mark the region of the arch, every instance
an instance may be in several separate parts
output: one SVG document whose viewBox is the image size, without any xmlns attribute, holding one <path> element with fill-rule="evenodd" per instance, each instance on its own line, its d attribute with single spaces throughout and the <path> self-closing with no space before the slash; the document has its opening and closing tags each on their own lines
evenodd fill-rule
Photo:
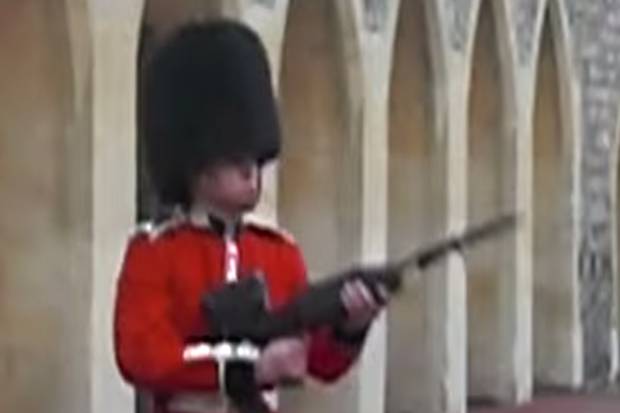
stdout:
<svg viewBox="0 0 620 413">
<path fill-rule="evenodd" d="M 357 238 L 360 211 L 356 211 L 355 196 L 360 190 L 346 178 L 359 171 L 358 136 L 354 136 L 349 112 L 347 66 L 355 64 L 345 58 L 337 13 L 329 0 L 310 2 L 292 0 L 290 7 L 285 36 L 281 80 L 282 119 L 285 139 L 279 177 L 279 190 L 278 211 L 281 222 L 296 235 L 306 254 L 313 274 L 325 274 L 358 256 L 356 243 L 346 242 Z M 334 244 L 327 248 L 325 242 Z"/>
<path fill-rule="evenodd" d="M 395 257 L 402 256 L 415 246 L 424 243 L 442 233 L 446 208 L 442 175 L 444 169 L 441 145 L 436 137 L 435 125 L 434 100 L 435 82 L 425 2 L 421 0 L 401 1 L 395 40 L 392 67 L 389 104 L 388 181 L 388 256 Z M 431 315 L 438 305 L 429 298 L 430 277 L 424 277 L 404 295 L 393 302 L 388 312 L 388 349 L 386 411 L 405 411 L 414 405 L 422 411 L 435 411 L 440 395 L 437 367 L 433 364 L 432 319 Z M 411 374 L 412 370 L 428 372 L 422 375 Z"/>
<path fill-rule="evenodd" d="M 516 140 L 510 125 L 513 121 L 514 95 L 509 56 L 506 50 L 513 44 L 509 41 L 499 5 L 492 2 L 482 2 L 479 13 L 473 51 L 469 94 L 467 155 L 468 159 L 468 221 L 473 224 L 514 209 L 516 201 L 513 190 L 516 180 L 516 164 L 515 160 Z M 524 378 L 520 377 L 514 361 L 521 348 L 523 337 L 517 335 L 518 302 L 520 292 L 514 288 L 516 274 L 515 257 L 516 251 L 514 239 L 507 237 L 478 246 L 466 255 L 467 277 L 468 339 L 468 393 L 471 399 L 488 398 L 498 401 L 514 401 L 521 396 Z"/>
<path fill-rule="evenodd" d="M 533 318 L 534 379 L 538 386 L 559 386 L 573 388 L 579 385 L 582 376 L 581 331 L 579 318 L 576 232 L 574 195 L 575 187 L 575 146 L 571 124 L 571 103 L 573 99 L 568 89 L 564 65 L 566 53 L 559 38 L 563 35 L 556 9 L 550 7 L 545 14 L 538 56 L 537 82 L 533 123 L 534 133 L 532 150 L 533 180 L 533 280 L 534 287 Z"/>
<path fill-rule="evenodd" d="M 92 286 L 87 267 L 80 259 L 77 244 L 83 229 L 83 214 L 90 204 L 83 183 L 88 180 L 89 170 L 76 171 L 88 157 L 88 138 L 80 134 L 84 125 L 75 117 L 78 113 L 76 91 L 83 92 L 76 72 L 85 73 L 85 67 L 78 68 L 76 56 L 89 54 L 86 44 L 74 44 L 76 29 L 87 40 L 85 16 L 70 16 L 70 4 L 60 0 L 43 2 L 27 0 L 16 2 L 5 2 L 0 7 L 0 58 L 4 63 L 0 68 L 0 102 L 3 108 L 0 118 L 0 195 L 2 199 L 0 223 L 0 325 L 3 331 L 0 341 L 0 384 L 3 388 L 0 411 L 82 412 L 90 410 L 90 354 L 86 350 L 90 345 L 90 303 L 88 299 Z"/>
<path fill-rule="evenodd" d="M 280 92 L 284 141 L 278 177 L 277 209 L 280 222 L 295 235 L 305 255 L 311 279 L 315 280 L 359 259 L 361 251 L 361 134 L 359 130 L 359 103 L 353 97 L 362 87 L 353 74 L 358 72 L 360 65 L 350 11 L 342 3 L 329 0 L 291 0 L 289 7 L 284 38 L 280 78 Z M 314 411 L 345 411 L 353 409 L 357 406 L 354 375 L 352 375 L 337 386 L 338 390 L 324 393 L 313 391 L 311 403 L 292 402 L 299 411 L 310 408 Z"/>
</svg>

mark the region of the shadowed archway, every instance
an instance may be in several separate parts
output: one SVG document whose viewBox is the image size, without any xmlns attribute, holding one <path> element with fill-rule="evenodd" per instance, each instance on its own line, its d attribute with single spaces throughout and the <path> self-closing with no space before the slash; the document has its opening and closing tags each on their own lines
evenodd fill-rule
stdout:
<svg viewBox="0 0 620 413">
<path fill-rule="evenodd" d="M 352 28 L 343 29 L 342 6 L 331 0 L 291 0 L 284 37 L 280 78 L 280 92 L 284 141 L 278 176 L 277 207 L 279 222 L 296 237 L 305 255 L 311 280 L 318 279 L 358 260 L 361 250 L 361 138 L 352 119 L 349 84 L 351 67 L 359 67 L 360 62 L 344 51 L 351 45 Z M 311 396 L 292 394 L 285 404 L 296 411 L 351 411 L 357 404 L 355 374 L 351 374 L 328 392 L 310 389 Z M 312 397 L 312 403 L 301 401 L 300 397 Z"/>
<path fill-rule="evenodd" d="M 534 114 L 533 171 L 533 264 L 534 306 L 533 310 L 534 380 L 537 385 L 574 388 L 579 380 L 580 341 L 577 288 L 576 261 L 574 244 L 573 201 L 573 154 L 574 148 L 565 112 L 569 106 L 570 99 L 561 77 L 560 54 L 561 43 L 556 40 L 559 35 L 554 29 L 553 10 L 549 8 L 545 17 L 538 60 L 536 93 Z"/>
<path fill-rule="evenodd" d="M 436 237 L 441 233 L 442 219 L 445 209 L 441 152 L 442 146 L 435 135 L 434 93 L 435 89 L 432 60 L 425 2 L 421 0 L 401 1 L 396 33 L 391 78 L 389 107 L 388 210 L 388 256 L 393 257 L 403 256 L 413 248 Z M 433 313 L 437 306 L 429 292 L 432 287 L 432 278 L 440 274 L 427 274 L 408 288 L 405 293 L 393 301 L 388 311 L 388 353 L 386 408 L 388 412 L 408 411 L 412 405 L 421 411 L 430 412 L 436 411 L 440 393 L 437 368 L 434 362 L 433 323 Z M 411 373 L 421 371 L 427 372 L 422 375 Z"/>
</svg>

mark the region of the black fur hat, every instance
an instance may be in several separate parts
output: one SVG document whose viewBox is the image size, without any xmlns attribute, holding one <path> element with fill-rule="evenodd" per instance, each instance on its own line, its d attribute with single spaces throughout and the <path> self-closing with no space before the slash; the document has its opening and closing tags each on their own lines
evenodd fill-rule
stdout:
<svg viewBox="0 0 620 413">
<path fill-rule="evenodd" d="M 186 25 L 173 35 L 152 58 L 147 66 L 144 91 L 145 117 L 145 138 L 148 164 L 154 184 L 163 203 L 187 205 L 190 201 L 189 184 L 191 177 L 201 168 L 215 160 L 250 157 L 263 163 L 276 158 L 280 150 L 280 129 L 276 103 L 272 89 L 271 76 L 266 52 L 257 35 L 243 24 L 226 20 Z"/>
</svg>

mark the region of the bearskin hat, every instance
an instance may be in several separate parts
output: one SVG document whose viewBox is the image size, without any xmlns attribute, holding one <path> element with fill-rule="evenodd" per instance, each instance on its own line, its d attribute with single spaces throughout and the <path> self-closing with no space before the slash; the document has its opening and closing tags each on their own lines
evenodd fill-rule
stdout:
<svg viewBox="0 0 620 413">
<path fill-rule="evenodd" d="M 188 25 L 180 29 L 154 54 L 147 67 L 143 93 L 146 154 L 151 177 L 162 203 L 187 205 L 190 201 L 189 186 L 191 179 L 197 171 L 215 160 L 249 157 L 263 163 L 276 158 L 280 150 L 280 129 L 267 54 L 258 36 L 250 29 L 241 23 L 225 20 Z"/>
</svg>

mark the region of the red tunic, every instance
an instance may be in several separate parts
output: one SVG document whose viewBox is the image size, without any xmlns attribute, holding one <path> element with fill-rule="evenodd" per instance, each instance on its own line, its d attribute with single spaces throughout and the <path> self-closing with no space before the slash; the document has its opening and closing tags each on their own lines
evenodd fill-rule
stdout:
<svg viewBox="0 0 620 413">
<path fill-rule="evenodd" d="M 115 347 L 118 366 L 124 378 L 136 387 L 149 389 L 160 402 L 155 411 L 167 412 L 163 402 L 169 396 L 179 392 L 198 391 L 218 391 L 218 377 L 217 366 L 213 361 L 187 362 L 182 358 L 183 351 L 190 338 L 204 336 L 208 329 L 200 310 L 199 301 L 203 294 L 214 289 L 223 283 L 225 246 L 223 237 L 208 227 L 200 227 L 184 222 L 156 236 L 145 233 L 134 236 L 128 246 L 118 284 L 115 314 Z M 241 229 L 238 238 L 240 277 L 259 269 L 265 275 L 271 305 L 274 309 L 286 303 L 306 288 L 306 268 L 299 248 L 287 237 L 271 229 L 250 225 Z M 309 333 L 308 372 L 317 379 L 327 382 L 335 380 L 346 372 L 359 353 L 359 347 L 346 344 L 335 338 L 330 327 Z"/>
</svg>

